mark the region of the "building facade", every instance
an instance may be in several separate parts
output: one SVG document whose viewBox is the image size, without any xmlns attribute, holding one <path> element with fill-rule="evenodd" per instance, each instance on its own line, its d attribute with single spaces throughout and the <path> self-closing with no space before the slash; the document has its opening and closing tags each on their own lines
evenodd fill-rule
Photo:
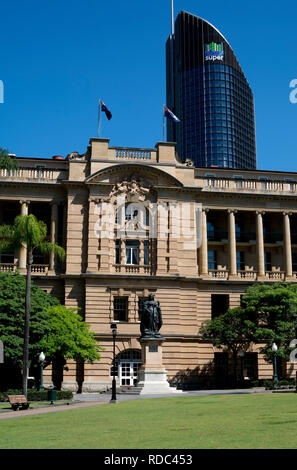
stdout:
<svg viewBox="0 0 297 470">
<path fill-rule="evenodd" d="M 32 213 L 47 223 L 50 240 L 57 242 L 66 249 L 66 260 L 61 264 L 51 256 L 47 258 L 38 253 L 34 255 L 32 274 L 35 283 L 67 306 L 77 308 L 94 333 L 97 340 L 102 347 L 101 360 L 93 364 L 79 364 L 69 360 L 63 372 L 62 388 L 74 390 L 95 391 L 110 388 L 112 374 L 112 343 L 111 322 L 118 321 L 116 348 L 118 383 L 123 386 L 135 385 L 141 361 L 139 303 L 152 293 L 160 303 L 163 319 L 161 332 L 164 337 L 163 358 L 169 381 L 187 386 L 221 386 L 232 371 L 232 365 L 227 354 L 202 341 L 199 332 L 201 323 L 238 305 L 247 287 L 258 281 L 273 283 L 280 280 L 297 282 L 297 173 L 264 171 L 196 168 L 190 164 L 182 164 L 176 156 L 175 144 L 157 143 L 155 149 L 111 148 L 107 139 L 92 139 L 84 156 L 74 152 L 63 159 L 17 158 L 20 168 L 14 171 L 0 170 L 0 223 L 12 223 L 16 215 Z M 272 378 L 272 365 L 265 362 L 258 345 L 253 345 L 242 359 L 242 368 L 237 375 L 251 378 Z M 25 272 L 26 251 L 22 249 L 19 253 L 1 253 L 0 270 Z M 55 371 L 45 368 L 45 384 L 54 381 Z M 283 375 L 292 376 L 295 368 L 288 362 L 284 367 Z"/>
<path fill-rule="evenodd" d="M 168 120 L 167 125 L 167 140 L 171 142 L 177 142 L 177 152 L 182 160 L 190 159 L 198 166 L 208 167 L 215 166 L 228 168 L 249 169 L 256 169 L 256 157 L 254 103 L 252 91 L 233 51 L 229 43 L 215 27 L 205 20 L 189 13 L 182 11 L 178 14 L 175 24 L 175 34 L 169 37 L 166 44 L 167 106 L 177 115 L 181 122 L 177 124 Z"/>
</svg>

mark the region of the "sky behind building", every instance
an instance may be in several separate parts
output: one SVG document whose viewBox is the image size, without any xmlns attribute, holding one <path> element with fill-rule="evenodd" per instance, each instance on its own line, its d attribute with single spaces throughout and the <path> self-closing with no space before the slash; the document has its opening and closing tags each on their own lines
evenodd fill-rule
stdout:
<svg viewBox="0 0 297 470">
<path fill-rule="evenodd" d="M 150 147 L 162 139 L 162 107 L 166 99 L 166 82 L 165 43 L 171 29 L 170 0 L 135 1 L 69 0 L 42 3 L 32 0 L 27 2 L 13 1 L 1 5 L 1 19 L 0 78 L 4 85 L 4 103 L 0 103 L 0 145 L 19 156 L 48 157 L 67 154 L 73 151 L 84 152 L 90 137 L 97 137 L 97 120 L 98 100 L 99 96 L 114 115 L 110 121 L 101 115 L 101 137 L 110 138 L 110 145 L 117 146 Z M 281 3 L 251 1 L 241 6 L 236 0 L 226 1 L 198 2 L 194 0 L 175 0 L 175 17 L 181 9 L 204 18 L 217 27 L 230 43 L 253 91 L 255 104 L 258 169 L 297 171 L 297 105 L 290 102 L 290 82 L 297 77 L 296 21 L 297 5 L 286 0 Z"/>
</svg>

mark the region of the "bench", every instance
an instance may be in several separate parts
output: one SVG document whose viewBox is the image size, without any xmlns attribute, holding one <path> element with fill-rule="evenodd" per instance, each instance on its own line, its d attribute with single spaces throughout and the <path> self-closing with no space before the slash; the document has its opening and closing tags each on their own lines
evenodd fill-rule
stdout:
<svg viewBox="0 0 297 470">
<path fill-rule="evenodd" d="M 26 398 L 25 395 L 8 395 L 8 398 L 13 410 L 15 411 L 19 409 L 19 408 L 23 410 L 24 409 L 28 409 L 30 404 L 29 403 Z"/>
</svg>

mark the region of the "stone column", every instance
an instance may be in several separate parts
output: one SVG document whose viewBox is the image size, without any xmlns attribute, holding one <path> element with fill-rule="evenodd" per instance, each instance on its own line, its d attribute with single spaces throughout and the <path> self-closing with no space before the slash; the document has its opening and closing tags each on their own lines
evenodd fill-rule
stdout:
<svg viewBox="0 0 297 470">
<path fill-rule="evenodd" d="M 24 245 L 20 248 L 19 253 L 19 260 L 18 267 L 21 273 L 23 273 L 26 271 L 26 267 L 27 259 L 26 261 L 27 255 L 27 249 L 25 245 Z M 21 216 L 28 215 L 28 209 L 30 201 L 24 200 L 20 200 L 21 208 Z"/>
<path fill-rule="evenodd" d="M 262 215 L 266 214 L 264 213 L 266 212 L 256 211 L 256 223 L 257 255 L 257 261 L 258 279 L 263 278 L 261 279 L 265 278 L 264 252 L 264 247 L 263 226 L 263 220 Z"/>
<path fill-rule="evenodd" d="M 284 245 L 284 258 L 283 263 L 284 261 L 285 272 L 286 278 L 292 278 L 293 273 L 292 270 L 292 259 L 291 240 L 290 219 L 290 217 L 291 213 L 283 212 L 283 233 L 284 237 L 283 241 Z"/>
<path fill-rule="evenodd" d="M 200 256 L 200 275 L 203 276 L 208 276 L 208 251 L 207 230 L 207 215 L 208 209 L 203 208 L 202 211 L 202 216 L 201 225 L 202 223 L 201 232 L 201 237 Z"/>
<path fill-rule="evenodd" d="M 235 221 L 235 214 L 237 210 L 230 209 L 229 211 L 228 209 L 228 228 L 229 260 L 229 278 L 235 277 L 236 279 L 237 275 L 237 271 L 236 252 L 236 242 Z"/>
<path fill-rule="evenodd" d="M 58 207 L 57 203 L 51 203 L 51 216 L 50 237 L 50 242 L 53 243 L 57 243 L 58 231 Z M 55 256 L 53 252 L 51 252 L 49 256 L 49 269 L 50 271 L 54 271 L 55 267 Z"/>
</svg>

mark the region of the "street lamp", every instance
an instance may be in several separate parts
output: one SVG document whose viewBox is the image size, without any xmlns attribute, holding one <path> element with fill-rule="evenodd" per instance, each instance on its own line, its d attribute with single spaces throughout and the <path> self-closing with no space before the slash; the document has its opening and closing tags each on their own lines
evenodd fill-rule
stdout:
<svg viewBox="0 0 297 470">
<path fill-rule="evenodd" d="M 274 342 L 272 346 L 273 356 L 273 388 L 276 389 L 277 387 L 278 378 L 277 371 L 277 366 L 276 353 L 278 349 L 277 345 Z"/>
<path fill-rule="evenodd" d="M 45 358 L 45 356 L 43 352 L 41 352 L 39 356 L 40 366 L 41 366 L 40 381 L 40 385 L 39 390 L 44 390 L 43 381 L 43 366 Z"/>
<path fill-rule="evenodd" d="M 116 384 L 115 365 L 115 346 L 117 330 L 117 326 L 116 322 L 112 322 L 110 326 L 112 330 L 113 340 L 113 370 L 112 389 L 112 394 L 111 398 L 110 403 L 116 403 Z"/>
</svg>

